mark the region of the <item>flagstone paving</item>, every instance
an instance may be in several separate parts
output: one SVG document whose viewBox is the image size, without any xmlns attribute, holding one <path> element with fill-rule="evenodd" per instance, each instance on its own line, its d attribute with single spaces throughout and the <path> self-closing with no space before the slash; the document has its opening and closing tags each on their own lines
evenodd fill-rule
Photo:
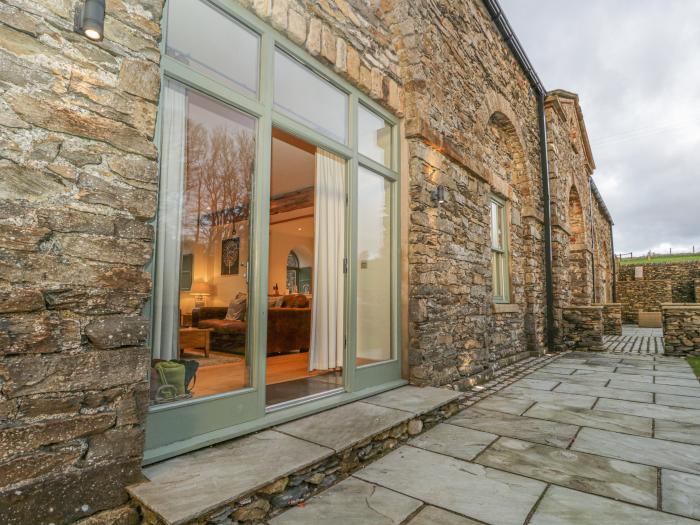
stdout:
<svg viewBox="0 0 700 525">
<path fill-rule="evenodd" d="M 700 525 L 700 386 L 685 360 L 656 354 L 578 353 L 564 355 L 486 397 L 465 396 L 464 409 L 451 418 L 414 438 L 335 486 L 269 521 L 270 525 L 342 524 L 451 525 Z M 386 410 L 401 409 L 401 402 L 415 409 L 410 399 L 403 400 L 390 393 L 372 401 Z M 316 438 L 315 442 L 333 448 L 333 442 Z"/>
</svg>

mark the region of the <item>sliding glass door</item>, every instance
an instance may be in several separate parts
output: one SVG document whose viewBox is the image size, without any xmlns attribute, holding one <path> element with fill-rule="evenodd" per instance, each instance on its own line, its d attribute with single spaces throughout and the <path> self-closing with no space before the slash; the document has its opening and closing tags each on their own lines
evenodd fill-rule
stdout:
<svg viewBox="0 0 700 525">
<path fill-rule="evenodd" d="M 400 379 L 398 315 L 398 120 L 243 9 L 216 0 L 170 1 L 164 27 L 163 85 L 159 116 L 160 184 L 153 300 L 153 347 L 146 459 L 152 461 L 272 424 L 304 412 L 352 400 Z"/>
</svg>

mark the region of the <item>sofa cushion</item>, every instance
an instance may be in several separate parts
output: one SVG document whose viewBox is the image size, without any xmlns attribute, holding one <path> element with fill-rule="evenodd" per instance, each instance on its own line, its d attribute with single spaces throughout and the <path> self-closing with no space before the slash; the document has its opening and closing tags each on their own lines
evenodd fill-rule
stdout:
<svg viewBox="0 0 700 525">
<path fill-rule="evenodd" d="M 199 322 L 198 327 L 201 328 L 210 328 L 219 333 L 245 333 L 247 325 L 245 321 L 221 319 L 207 319 Z"/>
<path fill-rule="evenodd" d="M 247 294 L 243 293 L 238 293 L 234 299 L 230 303 L 225 318 L 226 320 L 245 321 L 246 316 L 247 302 Z"/>
<path fill-rule="evenodd" d="M 284 296 L 281 306 L 287 308 L 308 308 L 309 304 L 308 298 L 302 294 L 292 294 Z"/>
</svg>

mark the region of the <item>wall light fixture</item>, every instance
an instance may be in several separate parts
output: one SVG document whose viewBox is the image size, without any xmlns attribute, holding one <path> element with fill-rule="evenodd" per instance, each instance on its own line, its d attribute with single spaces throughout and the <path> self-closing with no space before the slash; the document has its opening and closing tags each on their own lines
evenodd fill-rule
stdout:
<svg viewBox="0 0 700 525">
<path fill-rule="evenodd" d="M 75 31 L 94 41 L 102 41 L 104 36 L 105 6 L 105 0 L 85 0 L 82 9 L 78 7 L 75 14 Z"/>
</svg>

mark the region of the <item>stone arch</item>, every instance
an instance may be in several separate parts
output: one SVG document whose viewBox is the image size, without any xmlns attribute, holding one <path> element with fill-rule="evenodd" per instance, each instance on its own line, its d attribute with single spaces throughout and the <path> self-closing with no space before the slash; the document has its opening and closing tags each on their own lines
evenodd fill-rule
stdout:
<svg viewBox="0 0 700 525">
<path fill-rule="evenodd" d="M 510 181 L 511 185 L 523 202 L 531 205 L 533 182 L 529 166 L 526 160 L 526 149 L 522 129 L 515 124 L 519 121 L 509 101 L 499 94 L 491 92 L 486 95 L 482 104 L 477 113 L 476 126 L 476 135 L 482 137 L 490 137 L 497 142 L 497 149 L 508 157 L 503 167 L 505 171 L 498 174 Z"/>
</svg>

